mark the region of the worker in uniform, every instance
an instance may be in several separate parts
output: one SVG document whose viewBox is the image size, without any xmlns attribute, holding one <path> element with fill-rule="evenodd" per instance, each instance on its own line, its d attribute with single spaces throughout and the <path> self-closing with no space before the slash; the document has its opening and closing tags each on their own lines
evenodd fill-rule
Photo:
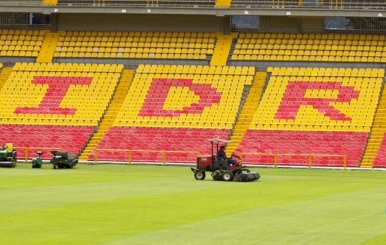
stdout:
<svg viewBox="0 0 386 245">
<path fill-rule="evenodd" d="M 236 163 L 238 162 L 232 159 L 233 158 L 229 158 L 226 156 L 225 147 L 226 146 L 221 146 L 216 156 L 217 160 L 227 160 L 229 164 L 234 165 L 238 164 Z"/>
</svg>

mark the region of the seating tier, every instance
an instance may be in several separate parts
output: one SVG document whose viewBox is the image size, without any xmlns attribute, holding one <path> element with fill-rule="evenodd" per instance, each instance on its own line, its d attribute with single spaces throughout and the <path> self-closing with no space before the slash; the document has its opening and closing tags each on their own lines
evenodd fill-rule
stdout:
<svg viewBox="0 0 386 245">
<path fill-rule="evenodd" d="M 232 56 L 232 60 L 255 61 L 296 61 L 335 62 L 371 62 L 382 63 L 386 62 L 386 54 L 385 35 L 367 35 L 345 34 L 335 34 L 333 33 L 323 34 L 303 33 L 305 34 L 277 33 L 240 33 L 234 52 Z"/>
<path fill-rule="evenodd" d="M 375 111 L 379 98 L 384 73 L 383 69 L 290 68 L 270 68 L 271 76 L 267 87 L 247 133 L 244 137 L 237 151 L 244 154 L 253 153 L 264 153 L 265 156 L 258 157 L 247 156 L 247 161 L 258 163 L 268 163 L 273 164 L 273 156 L 277 155 L 279 164 L 308 164 L 310 154 L 313 159 L 312 165 L 326 165 L 343 166 L 343 157 L 347 155 L 347 166 L 359 166 L 359 162 L 366 146 L 367 139 L 372 125 Z M 320 156 L 324 154 L 340 156 Z M 273 155 L 266 157 L 266 152 Z"/>
<path fill-rule="evenodd" d="M 0 124 L 48 125 L 79 125 L 96 126 L 110 101 L 119 79 L 123 66 L 119 65 L 59 64 L 47 64 L 17 63 L 1 90 L 0 97 L 0 102 L 2 106 L 0 113 Z"/>
<path fill-rule="evenodd" d="M 8 29 L 0 30 L 0 56 L 20 57 L 37 57 L 43 42 L 45 33 L 48 31 L 44 30 L 20 30 Z"/>
<path fill-rule="evenodd" d="M 154 32 L 61 32 L 61 36 L 55 51 L 54 56 L 59 58 L 66 57 L 89 58 L 123 58 L 146 59 L 183 59 L 206 60 L 208 56 L 213 54 L 215 42 L 215 33 Z"/>
<path fill-rule="evenodd" d="M 149 127 L 188 128 L 194 128 L 231 129 L 234 123 L 245 85 L 250 85 L 253 79 L 254 72 L 254 68 L 248 67 L 241 68 L 229 67 L 187 66 L 155 66 L 147 65 L 145 66 L 139 66 L 127 96 L 121 109 L 114 123 L 114 126 Z"/>
<path fill-rule="evenodd" d="M 384 69 L 358 69 L 308 68 L 276 68 L 271 70 L 271 76 L 267 87 L 256 112 L 250 128 L 254 129 L 324 131 L 352 131 L 369 132 L 372 124 L 376 108 L 379 98 L 384 73 Z"/>
<path fill-rule="evenodd" d="M 72 153 L 78 155 L 92 134 L 94 127 L 90 126 L 53 126 L 23 125 L 0 125 L 0 129 L 2 133 L 2 136 L 0 140 L 0 145 L 4 145 L 9 142 L 13 144 L 18 154 L 18 159 L 21 160 L 25 158 L 27 149 L 28 151 L 28 158 L 34 157 L 36 151 L 43 151 L 42 159 L 51 159 L 52 155 L 49 151 L 54 149 L 67 151 Z"/>
<path fill-rule="evenodd" d="M 255 164 L 274 164 L 276 154 L 278 165 L 307 165 L 312 164 L 312 166 L 344 166 L 345 157 L 347 154 L 346 165 L 356 167 L 358 166 L 365 148 L 368 136 L 367 132 L 326 132 L 288 131 L 266 130 L 249 130 L 245 136 L 237 151 L 242 153 L 245 162 Z"/>
<path fill-rule="evenodd" d="M 70 64 L 48 64 L 16 63 L 0 91 L 0 102 L 2 106 L 0 113 L 0 127 L 2 134 L 1 143 L 11 142 L 20 149 L 19 158 L 24 157 L 25 149 L 29 149 L 29 158 L 33 151 L 43 150 L 45 159 L 50 158 L 49 150 L 54 148 L 78 154 L 92 135 L 94 128 L 99 122 L 109 103 L 116 87 L 123 67 L 122 65 Z"/>
<path fill-rule="evenodd" d="M 246 67 L 242 68 L 229 67 L 185 66 L 139 65 L 127 96 L 113 124 L 113 126 L 98 145 L 98 149 L 112 149 L 125 150 L 126 153 L 118 153 L 98 152 L 98 159 L 128 161 L 127 150 L 154 150 L 159 152 L 154 153 L 136 153 L 132 156 L 134 161 L 159 161 L 163 150 L 172 151 L 199 151 L 207 153 L 210 138 L 217 137 L 224 139 L 228 138 L 235 120 L 245 86 L 252 83 L 255 68 Z M 168 160 L 175 162 L 184 161 L 183 157 L 177 157 L 183 153 L 167 153 Z M 185 161 L 193 162 L 197 154 L 186 154 Z M 146 154 L 150 154 L 153 156 L 145 157 Z"/>
</svg>

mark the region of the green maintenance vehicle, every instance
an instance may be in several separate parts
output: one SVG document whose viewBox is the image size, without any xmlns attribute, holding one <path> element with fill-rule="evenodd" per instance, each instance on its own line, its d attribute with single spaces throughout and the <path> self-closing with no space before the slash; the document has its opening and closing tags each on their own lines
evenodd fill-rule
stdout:
<svg viewBox="0 0 386 245">
<path fill-rule="evenodd" d="M 78 159 L 76 155 L 68 152 L 55 151 L 51 151 L 51 152 L 53 156 L 51 160 L 49 162 L 53 164 L 53 168 L 55 169 L 59 169 L 72 168 L 78 163 Z"/>
<path fill-rule="evenodd" d="M 41 168 L 42 166 L 42 162 L 43 164 L 41 157 L 43 153 L 42 151 L 37 151 L 37 157 L 33 158 L 32 161 L 32 168 Z"/>
<path fill-rule="evenodd" d="M 0 167 L 16 167 L 17 159 L 17 151 L 13 148 L 13 144 L 11 143 L 6 143 L 5 146 L 2 147 L 0 151 Z"/>
</svg>

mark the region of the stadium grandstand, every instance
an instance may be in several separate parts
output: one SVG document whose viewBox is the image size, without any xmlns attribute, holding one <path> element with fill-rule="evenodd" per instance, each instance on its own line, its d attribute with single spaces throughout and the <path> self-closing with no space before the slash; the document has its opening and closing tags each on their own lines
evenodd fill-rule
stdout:
<svg viewBox="0 0 386 245">
<path fill-rule="evenodd" d="M 270 166 L 299 166 L 377 168 L 386 168 L 386 92 L 384 88 L 386 61 L 386 2 L 379 0 L 358 1 L 340 0 L 146 0 L 13 0 L 0 2 L 0 98 L 2 105 L 0 112 L 1 146 L 11 141 L 19 153 L 20 158 L 30 159 L 34 151 L 41 150 L 45 159 L 50 159 L 50 150 L 65 150 L 75 154 L 84 162 L 143 162 L 188 164 L 194 163 L 197 156 L 210 154 L 210 138 L 228 139 L 227 154 L 238 153 L 247 164 Z"/>
</svg>

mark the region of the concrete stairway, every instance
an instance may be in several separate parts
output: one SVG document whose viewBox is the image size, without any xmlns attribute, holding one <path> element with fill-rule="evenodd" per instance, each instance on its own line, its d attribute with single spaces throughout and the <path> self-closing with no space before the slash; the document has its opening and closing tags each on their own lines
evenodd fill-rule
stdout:
<svg viewBox="0 0 386 245">
<path fill-rule="evenodd" d="M 121 80 L 119 82 L 117 86 L 116 92 L 114 94 L 110 104 L 100 124 L 97 132 L 93 136 L 89 142 L 86 147 L 82 152 L 79 158 L 80 161 L 87 161 L 89 157 L 90 153 L 92 153 L 112 125 L 125 99 L 131 84 L 133 77 L 134 72 L 131 70 L 125 69 L 122 74 Z"/>
<path fill-rule="evenodd" d="M 42 44 L 39 55 L 38 56 L 36 62 L 41 63 L 51 63 L 53 59 L 54 54 L 57 44 L 59 40 L 59 35 L 58 33 L 54 33 L 48 32 L 47 34 L 46 32 L 45 38 Z"/>
<path fill-rule="evenodd" d="M 228 145 L 226 149 L 227 155 L 231 155 L 238 147 L 249 127 L 252 121 L 254 115 L 258 107 L 259 103 L 265 83 L 267 73 L 263 72 L 257 72 L 254 80 L 251 87 L 245 103 L 242 109 L 237 121 Z"/>
<path fill-rule="evenodd" d="M 231 49 L 234 36 L 235 35 L 228 35 L 218 34 L 217 36 L 217 40 L 213 54 L 210 64 L 212 66 L 226 66 L 229 54 Z"/>
<path fill-rule="evenodd" d="M 379 150 L 383 139 L 386 132 L 386 123 L 385 125 L 386 117 L 386 90 L 384 89 L 376 111 L 373 125 L 364 155 L 361 163 L 361 167 L 366 168 L 372 168 L 374 161 Z"/>
<path fill-rule="evenodd" d="M 12 71 L 12 67 L 6 67 L 5 69 L 4 67 L 0 74 L 0 89 L 2 88 L 10 75 Z"/>
</svg>

